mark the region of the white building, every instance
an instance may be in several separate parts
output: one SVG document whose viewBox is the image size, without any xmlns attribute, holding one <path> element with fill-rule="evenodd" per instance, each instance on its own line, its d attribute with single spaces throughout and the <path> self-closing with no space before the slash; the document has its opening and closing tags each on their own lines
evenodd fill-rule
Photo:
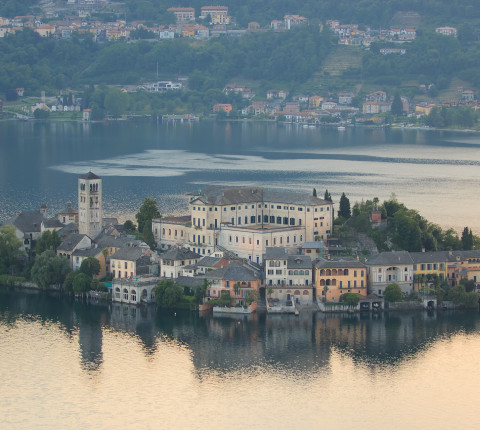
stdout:
<svg viewBox="0 0 480 430">
<path fill-rule="evenodd" d="M 79 177 L 78 182 L 78 209 L 79 233 L 87 235 L 92 238 L 95 238 L 102 230 L 102 218 L 103 214 L 102 207 L 102 179 L 93 173 L 89 171 L 88 173 Z"/>
<path fill-rule="evenodd" d="M 381 297 L 384 293 L 386 287 L 392 283 L 397 283 L 405 296 L 413 292 L 414 261 L 407 251 L 393 251 L 391 252 L 383 252 L 369 259 L 366 263 L 369 269 L 369 292 L 376 294 Z"/>
<path fill-rule="evenodd" d="M 201 255 L 210 255 L 215 249 L 224 248 L 242 258 L 260 263 L 267 247 L 284 247 L 294 253 L 303 246 L 304 242 L 324 239 L 330 234 L 333 223 L 333 203 L 309 195 L 283 191 L 273 191 L 255 187 L 226 189 L 210 188 L 192 197 L 189 203 L 190 214 L 182 217 L 167 217 L 153 220 L 152 228 L 155 239 L 160 248 L 165 249 L 175 246 L 184 246 Z"/>
</svg>

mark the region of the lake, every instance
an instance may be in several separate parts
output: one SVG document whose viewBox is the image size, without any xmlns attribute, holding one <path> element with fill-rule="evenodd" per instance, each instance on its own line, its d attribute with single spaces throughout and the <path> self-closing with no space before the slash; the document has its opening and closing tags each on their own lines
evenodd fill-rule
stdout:
<svg viewBox="0 0 480 430">
<path fill-rule="evenodd" d="M 480 208 L 477 191 L 480 185 L 480 133 L 408 129 L 352 128 L 342 131 L 333 128 L 305 128 L 297 126 L 258 122 L 204 122 L 189 124 L 172 123 L 164 124 L 153 121 L 118 121 L 102 123 L 3 121 L 0 127 L 0 221 L 19 211 L 36 209 L 43 203 L 47 203 L 49 215 L 53 215 L 70 200 L 76 205 L 77 177 L 90 169 L 104 179 L 104 207 L 107 214 L 118 216 L 122 220 L 132 218 L 147 195 L 157 199 L 162 214 L 178 214 L 187 208 L 186 194 L 211 184 L 227 186 L 259 185 L 271 188 L 284 188 L 311 193 L 314 186 L 321 197 L 327 188 L 335 201 L 345 192 L 352 203 L 376 196 L 383 200 L 395 193 L 398 199 L 443 227 L 454 227 L 458 232 L 468 225 L 478 234 L 480 230 L 480 218 L 475 215 Z"/>
<path fill-rule="evenodd" d="M 123 305 L 91 306 L 43 293 L 16 292 L 0 288 L 0 427 L 7 429 L 92 429 L 130 428 L 233 429 L 257 428 L 262 429 L 320 428 L 333 429 L 471 429 L 478 428 L 477 395 L 480 378 L 477 359 L 480 355 L 480 317 L 478 312 L 398 313 L 327 316 L 320 313 L 304 313 L 299 316 L 259 315 L 228 317 L 200 316 L 194 312 L 156 311 L 154 307 L 136 308 Z"/>
</svg>

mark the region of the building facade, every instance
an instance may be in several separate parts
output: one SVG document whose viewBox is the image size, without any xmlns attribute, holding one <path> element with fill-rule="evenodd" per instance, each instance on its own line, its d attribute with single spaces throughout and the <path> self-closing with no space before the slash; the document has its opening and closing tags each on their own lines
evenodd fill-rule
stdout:
<svg viewBox="0 0 480 430">
<path fill-rule="evenodd" d="M 331 232 L 333 221 L 333 203 L 308 195 L 282 191 L 271 191 L 260 188 L 247 188 L 219 189 L 210 188 L 191 197 L 189 204 L 190 215 L 157 219 L 152 220 L 152 229 L 156 241 L 161 250 L 176 246 L 184 246 L 201 255 L 209 255 L 218 247 L 224 248 L 242 258 L 261 264 L 263 255 L 268 247 L 284 247 L 295 253 L 307 241 L 326 239 Z"/>
</svg>

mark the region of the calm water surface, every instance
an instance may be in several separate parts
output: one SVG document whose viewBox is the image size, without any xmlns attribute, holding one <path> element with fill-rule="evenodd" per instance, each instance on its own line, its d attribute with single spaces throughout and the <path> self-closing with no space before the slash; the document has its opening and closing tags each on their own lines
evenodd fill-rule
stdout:
<svg viewBox="0 0 480 430">
<path fill-rule="evenodd" d="M 337 202 L 342 192 L 346 192 L 352 202 L 377 196 L 384 200 L 394 192 L 400 200 L 442 226 L 461 230 L 466 224 L 479 233 L 480 227 L 478 190 L 480 186 L 480 134 L 476 133 L 397 129 L 372 129 L 352 128 L 342 132 L 334 128 L 310 128 L 262 123 L 226 123 L 204 122 L 193 124 L 158 124 L 154 122 L 122 122 L 85 124 L 72 122 L 0 122 L 0 221 L 21 210 L 35 209 L 42 203 L 47 203 L 51 216 L 69 200 L 76 202 L 76 177 L 90 169 L 104 178 L 104 203 L 107 213 L 118 216 L 123 220 L 134 215 L 145 197 L 150 195 L 157 199 L 162 213 L 178 213 L 186 208 L 185 194 L 211 184 L 232 186 L 245 185 L 260 185 L 272 188 L 285 188 L 310 192 L 314 186 L 321 195 L 326 187 Z"/>
<path fill-rule="evenodd" d="M 480 376 L 478 369 L 480 350 L 480 319 L 478 313 L 411 313 L 338 317 L 326 317 L 318 313 L 295 316 L 261 316 L 221 318 L 190 313 L 156 312 L 154 308 L 110 307 L 88 306 L 41 294 L 18 293 L 4 290 L 0 294 L 0 427 L 5 429 L 126 428 L 155 429 L 159 428 L 266 429 L 316 428 L 339 429 L 477 429 L 480 422 L 476 405 Z"/>
</svg>

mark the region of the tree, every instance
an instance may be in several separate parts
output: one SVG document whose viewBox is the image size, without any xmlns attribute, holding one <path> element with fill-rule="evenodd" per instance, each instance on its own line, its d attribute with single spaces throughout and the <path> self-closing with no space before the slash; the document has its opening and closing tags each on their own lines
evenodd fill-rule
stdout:
<svg viewBox="0 0 480 430">
<path fill-rule="evenodd" d="M 76 294 L 81 294 L 86 292 L 90 290 L 91 280 L 91 278 L 87 275 L 86 274 L 81 272 L 77 272 L 74 277 L 72 285 L 73 287 L 73 292 Z"/>
<path fill-rule="evenodd" d="M 238 297 L 238 295 L 240 291 L 240 284 L 237 282 L 236 282 L 233 287 L 233 289 L 236 297 L 237 295 Z"/>
<path fill-rule="evenodd" d="M 64 282 L 62 286 L 65 292 L 69 293 L 73 292 L 73 281 L 75 277 L 76 273 L 74 272 L 70 272 L 65 278 Z"/>
<path fill-rule="evenodd" d="M 470 292 L 474 291 L 475 287 L 475 281 L 473 280 L 461 279 L 460 281 L 460 285 L 463 285 L 467 293 Z"/>
<path fill-rule="evenodd" d="M 14 226 L 6 226 L 0 229 L 0 274 L 11 273 L 20 265 L 20 259 L 25 253 L 22 247 L 22 243 L 16 236 Z"/>
<path fill-rule="evenodd" d="M 80 272 L 85 274 L 91 279 L 94 275 L 98 275 L 100 271 L 100 264 L 98 260 L 96 258 L 92 257 L 88 257 L 84 260 L 83 260 L 79 269 Z"/>
<path fill-rule="evenodd" d="M 467 227 L 466 226 L 463 230 L 461 238 L 461 242 L 462 244 L 463 250 L 472 250 L 473 248 L 473 237 L 472 230 Z"/>
<path fill-rule="evenodd" d="M 199 304 L 203 303 L 204 298 L 208 288 L 210 284 L 205 278 L 202 285 L 195 288 L 194 295 L 195 298 L 197 303 Z"/>
<path fill-rule="evenodd" d="M 50 111 L 38 108 L 34 110 L 34 118 L 37 119 L 48 119 L 50 115 Z"/>
<path fill-rule="evenodd" d="M 138 227 L 138 231 L 143 233 L 146 223 L 151 225 L 152 219 L 161 217 L 160 213 L 159 213 L 156 200 L 148 196 L 144 201 L 138 212 L 135 216 L 137 220 Z"/>
<path fill-rule="evenodd" d="M 114 117 L 118 117 L 124 114 L 128 107 L 129 102 L 128 95 L 124 93 L 119 89 L 115 88 L 111 88 L 107 93 L 105 97 L 104 104 L 106 110 Z"/>
<path fill-rule="evenodd" d="M 253 302 L 258 300 L 258 292 L 254 290 L 251 290 L 247 292 L 247 295 L 245 299 L 244 298 L 245 305 L 250 306 Z"/>
<path fill-rule="evenodd" d="M 155 299 L 158 306 L 162 308 L 174 308 L 176 304 L 180 301 L 183 295 L 183 288 L 180 286 L 175 284 L 174 280 L 162 280 L 155 289 Z"/>
<path fill-rule="evenodd" d="M 357 306 L 360 300 L 360 298 L 357 294 L 353 293 L 345 293 L 340 296 L 340 302 L 344 303 L 346 305 L 351 309 Z"/>
<path fill-rule="evenodd" d="M 403 104 L 401 100 L 400 95 L 397 93 L 396 93 L 393 100 L 391 107 L 391 111 L 393 115 L 395 115 L 399 116 L 403 114 Z"/>
<path fill-rule="evenodd" d="M 384 293 L 384 297 L 386 301 L 391 302 L 397 302 L 402 300 L 402 292 L 400 286 L 396 283 L 390 283 L 386 288 Z"/>
<path fill-rule="evenodd" d="M 142 237 L 145 243 L 149 245 L 151 249 L 153 249 L 155 244 L 155 241 L 152 230 L 152 225 L 150 221 L 149 223 L 145 224 L 142 234 Z"/>
<path fill-rule="evenodd" d="M 32 280 L 39 285 L 42 289 L 46 289 L 49 285 L 62 285 L 66 277 L 71 270 L 67 259 L 57 256 L 52 250 L 48 250 L 36 256 L 34 264 L 31 271 Z"/>
<path fill-rule="evenodd" d="M 317 197 L 317 193 L 316 188 L 313 188 L 313 197 Z"/>
<path fill-rule="evenodd" d="M 328 191 L 328 189 L 326 189 L 324 195 L 324 200 L 331 202 L 332 202 L 331 194 Z"/>
<path fill-rule="evenodd" d="M 61 239 L 56 230 L 51 231 L 47 230 L 41 236 L 36 242 L 35 251 L 38 254 L 40 254 L 47 250 L 51 250 L 56 252 L 57 248 L 61 243 Z"/>
<path fill-rule="evenodd" d="M 351 217 L 350 202 L 348 198 L 346 197 L 345 193 L 342 193 L 342 195 L 340 199 L 340 205 L 338 215 L 343 217 L 344 219 L 348 219 Z"/>
<path fill-rule="evenodd" d="M 132 221 L 131 220 L 127 220 L 123 225 L 124 229 L 127 234 L 134 234 L 136 231 L 136 227 Z"/>
</svg>

